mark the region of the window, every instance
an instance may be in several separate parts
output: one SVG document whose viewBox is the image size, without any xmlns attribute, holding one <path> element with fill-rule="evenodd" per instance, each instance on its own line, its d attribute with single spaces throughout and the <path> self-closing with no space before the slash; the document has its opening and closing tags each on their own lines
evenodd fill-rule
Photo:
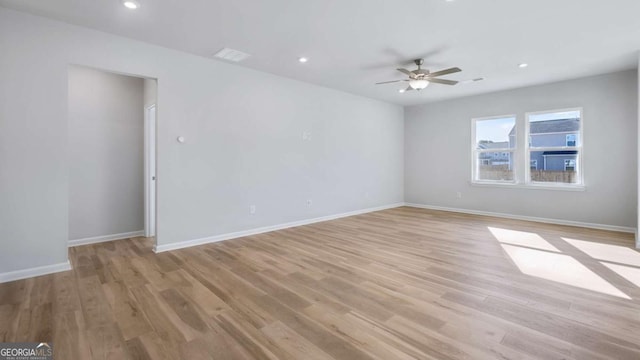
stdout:
<svg viewBox="0 0 640 360">
<path fill-rule="evenodd" d="M 529 113 L 522 118 L 512 115 L 472 119 L 472 182 L 480 184 L 519 185 L 561 189 L 580 190 L 584 184 L 582 160 L 583 142 L 583 128 L 582 109 L 572 109 Z M 516 131 L 523 128 L 525 133 Z"/>
<path fill-rule="evenodd" d="M 500 117 L 473 119 L 472 123 L 473 141 L 473 182 L 486 182 L 513 183 L 515 180 L 514 172 L 515 166 L 514 162 L 516 146 L 516 116 L 504 116 Z"/>
<path fill-rule="evenodd" d="M 581 161 L 582 141 L 581 137 L 582 127 L 581 110 L 576 109 L 564 111 L 529 113 L 526 118 L 526 130 L 530 139 L 525 152 L 531 165 L 525 177 L 526 182 L 532 184 L 567 185 L 582 185 Z M 532 168 L 535 160 L 536 168 Z"/>
</svg>

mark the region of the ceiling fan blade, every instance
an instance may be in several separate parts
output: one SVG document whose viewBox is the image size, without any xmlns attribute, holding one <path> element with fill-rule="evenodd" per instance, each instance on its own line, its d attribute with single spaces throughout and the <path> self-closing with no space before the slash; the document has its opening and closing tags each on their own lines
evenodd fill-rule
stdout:
<svg viewBox="0 0 640 360">
<path fill-rule="evenodd" d="M 455 68 L 451 68 L 435 72 L 429 74 L 430 77 L 436 77 L 450 74 L 459 72 L 463 71 L 460 68 L 454 67 Z"/>
<path fill-rule="evenodd" d="M 484 80 L 484 78 L 480 77 L 479 78 L 469 79 L 458 82 L 461 84 L 467 84 Z"/>
<path fill-rule="evenodd" d="M 455 85 L 459 82 L 458 81 L 446 80 L 445 79 L 429 78 L 428 81 L 432 83 L 435 83 L 447 85 Z"/>
<path fill-rule="evenodd" d="M 410 76 L 411 77 L 415 77 L 416 75 L 416 74 L 408 70 L 401 68 L 396 69 L 406 75 Z"/>
<path fill-rule="evenodd" d="M 410 86 L 409 86 L 405 89 L 405 93 L 407 91 L 413 91 L 414 89 Z"/>
<path fill-rule="evenodd" d="M 409 80 L 398 80 L 388 81 L 376 83 L 376 85 L 384 84 L 395 83 L 400 82 L 407 81 Z"/>
</svg>

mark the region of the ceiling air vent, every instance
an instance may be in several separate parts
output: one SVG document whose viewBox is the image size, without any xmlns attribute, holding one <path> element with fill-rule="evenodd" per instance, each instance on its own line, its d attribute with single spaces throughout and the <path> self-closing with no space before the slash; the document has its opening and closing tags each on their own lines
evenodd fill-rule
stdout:
<svg viewBox="0 0 640 360">
<path fill-rule="evenodd" d="M 236 50 L 228 48 L 223 48 L 223 49 L 217 52 L 214 56 L 214 57 L 225 60 L 233 62 L 239 62 L 244 60 L 250 56 L 249 54 Z"/>
</svg>

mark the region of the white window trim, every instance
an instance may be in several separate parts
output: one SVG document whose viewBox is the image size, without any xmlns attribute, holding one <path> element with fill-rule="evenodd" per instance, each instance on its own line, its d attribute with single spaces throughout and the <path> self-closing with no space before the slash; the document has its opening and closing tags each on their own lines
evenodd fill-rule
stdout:
<svg viewBox="0 0 640 360">
<path fill-rule="evenodd" d="M 575 132 L 568 131 L 564 131 L 562 132 L 553 132 L 537 134 L 530 134 L 530 136 L 534 136 L 551 135 L 567 134 L 572 134 Z M 547 113 L 545 112 L 540 112 L 543 113 Z M 553 112 L 552 110 L 551 112 Z"/>
<path fill-rule="evenodd" d="M 471 154 L 472 158 L 471 165 L 471 182 L 477 184 L 513 185 L 517 183 L 516 170 L 517 162 L 515 159 L 517 155 L 518 133 L 518 119 L 516 114 L 506 114 L 508 115 L 471 118 Z M 516 146 L 515 148 L 482 149 L 477 149 L 476 136 L 476 125 L 477 121 L 483 121 L 490 120 L 503 119 L 505 118 L 514 118 Z M 514 153 L 511 157 L 511 169 L 514 173 L 514 180 L 485 180 L 477 179 L 477 169 L 479 168 L 478 161 L 478 154 L 483 153 L 494 153 L 497 152 L 503 152 Z"/>
<path fill-rule="evenodd" d="M 578 134 L 579 146 L 547 147 L 530 147 L 528 142 L 524 144 L 525 160 L 525 164 L 530 164 L 530 153 L 533 151 L 577 151 L 576 158 L 576 169 L 578 173 L 578 183 L 573 184 L 557 183 L 537 182 L 531 181 L 530 167 L 525 167 L 524 178 L 524 184 L 528 186 L 538 186 L 558 188 L 568 188 L 566 189 L 576 188 L 580 189 L 585 188 L 583 162 L 583 154 L 584 156 L 583 145 L 584 139 L 583 134 L 585 121 L 584 120 L 584 112 L 582 107 L 552 110 L 529 112 L 525 113 L 524 123 L 525 139 L 530 139 L 530 124 L 529 120 L 531 116 L 542 114 L 575 111 L 580 112 L 580 126 Z"/>
<path fill-rule="evenodd" d="M 570 184 L 572 186 L 562 185 L 555 185 L 555 183 L 540 183 L 528 184 L 526 185 L 522 183 L 511 183 L 489 182 L 479 182 L 470 182 L 470 185 L 476 187 L 501 188 L 517 189 L 538 190 L 570 191 L 580 192 L 587 191 L 585 186 L 578 186 Z"/>
</svg>

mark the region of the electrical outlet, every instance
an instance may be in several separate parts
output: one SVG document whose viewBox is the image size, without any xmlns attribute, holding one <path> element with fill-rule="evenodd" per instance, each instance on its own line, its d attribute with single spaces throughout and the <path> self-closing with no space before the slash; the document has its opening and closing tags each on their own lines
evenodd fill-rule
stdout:
<svg viewBox="0 0 640 360">
<path fill-rule="evenodd" d="M 457 192 L 456 195 L 458 199 L 461 199 L 462 197 L 462 193 L 461 192 Z"/>
<path fill-rule="evenodd" d="M 250 205 L 249 208 L 249 213 L 251 214 L 255 214 L 256 212 L 256 206 L 254 205 Z"/>
<path fill-rule="evenodd" d="M 311 207 L 313 203 L 312 199 L 309 199 L 306 201 L 306 205 L 309 207 Z"/>
</svg>

